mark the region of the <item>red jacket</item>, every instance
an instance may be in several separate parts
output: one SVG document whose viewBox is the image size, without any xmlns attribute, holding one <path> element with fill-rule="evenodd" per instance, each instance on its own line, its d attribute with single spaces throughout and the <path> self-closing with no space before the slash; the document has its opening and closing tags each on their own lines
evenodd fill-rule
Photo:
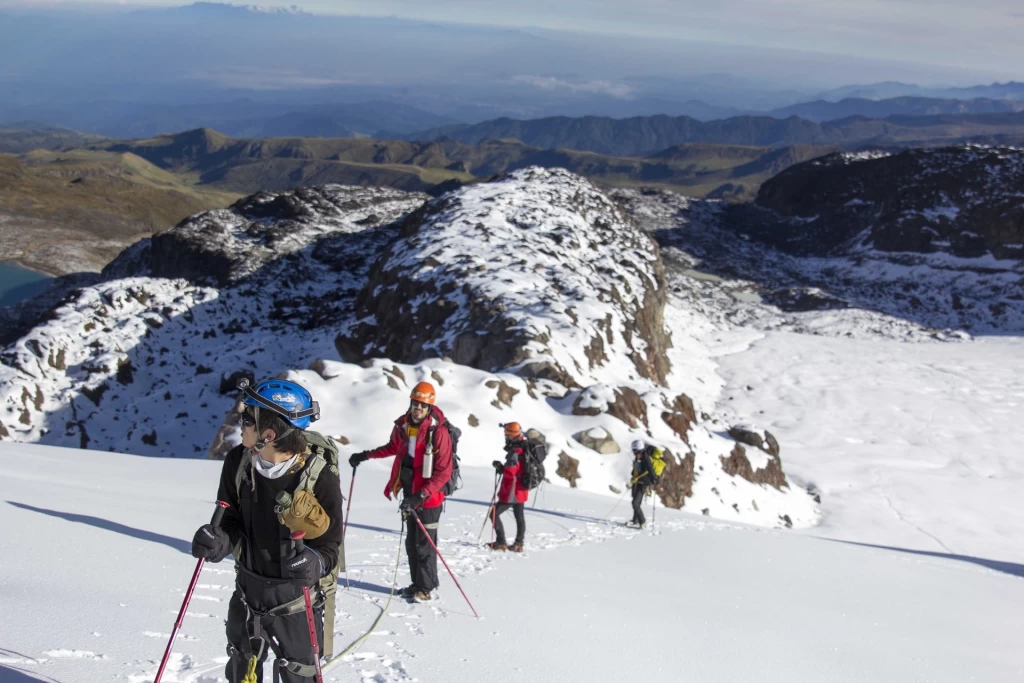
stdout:
<svg viewBox="0 0 1024 683">
<path fill-rule="evenodd" d="M 503 471 L 501 484 L 498 495 L 498 503 L 525 503 L 528 499 L 529 491 L 523 484 L 521 475 L 524 457 L 524 447 L 515 447 L 510 451 Z M 511 499 L 514 483 L 515 501 Z M 508 463 L 514 459 L 513 465 Z"/>
<path fill-rule="evenodd" d="M 445 496 L 441 489 L 449 481 L 453 469 L 452 446 L 448 430 L 439 427 L 445 418 L 439 408 L 432 408 L 430 413 L 419 426 L 415 448 L 412 493 L 425 492 L 426 496 L 423 508 L 434 508 L 439 506 L 445 501 Z M 408 451 L 407 414 L 396 419 L 388 445 L 367 452 L 369 458 L 380 458 L 395 456 L 390 477 L 384 493 L 389 500 L 401 490 L 400 474 L 402 462 Z M 432 476 L 425 480 L 422 475 L 423 462 L 427 447 L 427 435 L 434 425 L 434 459 Z"/>
</svg>

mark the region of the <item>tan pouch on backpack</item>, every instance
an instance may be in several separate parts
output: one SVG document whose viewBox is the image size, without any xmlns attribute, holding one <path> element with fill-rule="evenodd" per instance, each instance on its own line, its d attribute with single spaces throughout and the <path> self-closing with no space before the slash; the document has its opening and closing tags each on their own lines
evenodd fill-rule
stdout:
<svg viewBox="0 0 1024 683">
<path fill-rule="evenodd" d="M 307 540 L 321 537 L 327 530 L 331 521 L 328 515 L 312 493 L 306 490 L 300 490 L 294 494 L 291 506 L 278 514 L 279 521 L 293 532 L 298 531 L 305 531 L 305 536 Z"/>
</svg>

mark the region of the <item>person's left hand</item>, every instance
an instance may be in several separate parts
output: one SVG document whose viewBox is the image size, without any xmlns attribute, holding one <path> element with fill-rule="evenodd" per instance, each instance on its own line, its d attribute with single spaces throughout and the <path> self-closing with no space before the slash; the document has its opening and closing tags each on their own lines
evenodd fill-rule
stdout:
<svg viewBox="0 0 1024 683">
<path fill-rule="evenodd" d="M 421 492 L 405 497 L 400 504 L 400 511 L 407 512 L 420 508 L 425 500 L 426 496 Z"/>
</svg>

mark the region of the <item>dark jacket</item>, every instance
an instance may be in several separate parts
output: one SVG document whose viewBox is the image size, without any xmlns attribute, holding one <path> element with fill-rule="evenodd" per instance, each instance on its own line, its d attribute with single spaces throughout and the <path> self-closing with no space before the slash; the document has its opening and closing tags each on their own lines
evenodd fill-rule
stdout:
<svg viewBox="0 0 1024 683">
<path fill-rule="evenodd" d="M 282 559 L 288 559 L 292 551 L 289 528 L 279 522 L 274 508 L 276 495 L 282 491 L 294 492 L 299 483 L 302 471 L 309 466 L 309 461 L 304 461 L 279 479 L 269 479 L 251 471 L 242 482 L 242 492 L 236 491 L 235 478 L 242 460 L 248 456 L 244 447 L 238 446 L 229 452 L 224 462 L 217 496 L 231 505 L 225 511 L 222 524 L 233 544 L 242 542 L 241 564 L 259 575 L 275 578 L 282 577 L 281 565 Z M 326 569 L 334 567 L 338 560 L 342 536 L 342 500 L 340 478 L 328 467 L 324 467 L 314 486 L 313 494 L 330 518 L 330 523 L 326 532 L 317 538 L 307 541 L 306 545 L 320 553 Z"/>
<path fill-rule="evenodd" d="M 639 458 L 634 455 L 632 471 L 632 484 L 635 486 L 644 487 L 652 485 L 655 480 L 655 474 L 651 458 L 655 447 L 648 445 L 641 454 Z"/>
<path fill-rule="evenodd" d="M 446 498 L 442 489 L 452 476 L 453 469 L 452 444 L 448 430 L 440 427 L 444 419 L 443 413 L 437 407 L 432 407 L 431 411 L 418 428 L 415 447 L 415 456 L 411 464 L 412 468 L 411 494 L 424 493 L 426 498 L 423 507 L 428 509 L 441 506 Z M 407 415 L 403 415 L 395 421 L 388 444 L 368 452 L 368 458 L 381 458 L 395 456 L 390 478 L 384 492 L 385 496 L 390 499 L 402 488 L 401 469 L 407 458 L 409 439 L 407 425 Z M 434 459 L 432 476 L 427 480 L 421 475 L 430 431 L 434 431 Z"/>
</svg>

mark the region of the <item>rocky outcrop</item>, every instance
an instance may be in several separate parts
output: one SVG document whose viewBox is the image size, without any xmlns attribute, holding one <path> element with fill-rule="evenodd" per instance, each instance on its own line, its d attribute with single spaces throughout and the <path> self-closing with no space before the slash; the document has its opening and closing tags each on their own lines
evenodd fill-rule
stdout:
<svg viewBox="0 0 1024 683">
<path fill-rule="evenodd" d="M 666 465 L 661 477 L 654 489 L 662 503 L 667 507 L 678 509 L 684 507 L 686 498 L 692 496 L 695 477 L 695 468 L 696 454 L 691 451 L 681 458 L 677 458 L 671 452 L 666 450 L 663 455 Z"/>
<path fill-rule="evenodd" d="M 576 482 L 581 476 L 579 473 L 579 460 L 570 456 L 563 451 L 559 454 L 556 472 L 557 475 L 567 480 L 571 488 L 576 488 Z"/>
<path fill-rule="evenodd" d="M 753 483 L 768 485 L 780 490 L 789 486 L 782 468 L 781 460 L 778 455 L 770 456 L 766 465 L 755 470 L 747 456 L 744 448 L 738 442 L 728 457 L 719 456 L 725 473 L 731 476 L 738 476 Z"/>
<path fill-rule="evenodd" d="M 761 186 L 755 203 L 781 217 L 781 222 L 762 226 L 751 233 L 793 253 L 827 255 L 867 247 L 888 252 L 946 252 L 963 257 L 977 257 L 989 253 L 996 258 L 1024 260 L 1024 149 L 965 145 L 952 147 L 908 150 L 894 155 L 838 153 L 790 167 Z"/>
<path fill-rule="evenodd" d="M 427 199 L 426 195 L 379 188 L 365 188 L 328 185 L 320 187 L 305 187 L 283 192 L 261 192 L 238 201 L 229 208 L 204 212 L 183 220 L 176 226 L 128 248 L 104 270 L 103 277 L 109 278 L 145 275 L 168 278 L 182 278 L 195 282 L 224 286 L 238 281 L 260 269 L 270 262 L 282 259 L 336 233 L 363 233 L 370 227 L 387 225 L 415 209 Z"/>
<path fill-rule="evenodd" d="M 662 323 L 665 300 L 664 273 L 656 244 L 588 181 L 559 169 L 528 168 L 487 183 L 465 187 L 431 202 L 405 220 L 399 239 L 372 271 L 369 283 L 358 298 L 358 310 L 364 321 L 338 336 L 336 346 L 346 360 L 369 354 L 412 363 L 429 357 L 449 357 L 456 363 L 490 371 L 507 370 L 525 377 L 551 380 L 571 389 L 590 385 L 605 367 L 625 359 L 641 377 L 663 384 L 669 369 L 665 352 L 671 343 Z"/>
</svg>

